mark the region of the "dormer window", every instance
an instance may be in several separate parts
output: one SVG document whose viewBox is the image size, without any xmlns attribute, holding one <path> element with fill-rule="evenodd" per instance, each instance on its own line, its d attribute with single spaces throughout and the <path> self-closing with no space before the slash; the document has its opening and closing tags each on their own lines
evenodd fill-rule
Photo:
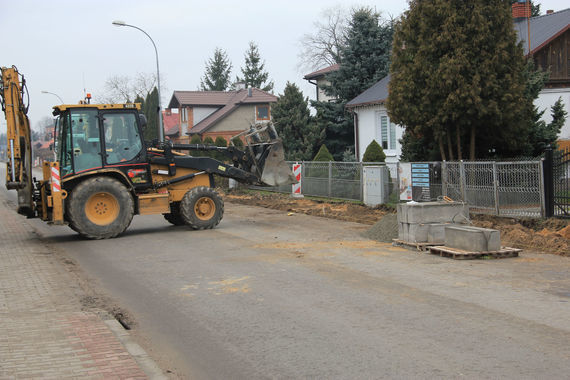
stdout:
<svg viewBox="0 0 570 380">
<path fill-rule="evenodd" d="M 256 120 L 260 121 L 269 120 L 270 120 L 270 113 L 269 106 L 267 105 L 258 105 L 260 106 L 256 106 Z"/>
</svg>

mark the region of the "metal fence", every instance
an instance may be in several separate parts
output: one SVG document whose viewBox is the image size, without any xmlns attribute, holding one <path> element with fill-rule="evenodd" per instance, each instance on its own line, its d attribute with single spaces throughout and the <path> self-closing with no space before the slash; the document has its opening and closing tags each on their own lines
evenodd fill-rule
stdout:
<svg viewBox="0 0 570 380">
<path fill-rule="evenodd" d="M 454 200 L 468 203 L 472 212 L 517 217 L 544 217 L 544 189 L 542 161 L 487 162 L 429 162 L 429 199 L 434 200 L 446 196 Z M 370 165 L 381 165 L 387 167 L 390 173 L 387 180 L 390 193 L 389 203 L 399 202 L 399 183 L 400 163 L 327 162 L 301 162 L 302 166 L 302 193 L 306 195 L 363 201 L 363 190 L 364 186 L 363 167 Z M 291 185 L 262 189 L 291 193 Z"/>
<path fill-rule="evenodd" d="M 520 161 L 518 162 L 442 162 L 441 167 L 441 194 L 456 200 L 461 200 L 469 204 L 472 212 L 507 216 L 540 217 L 544 215 L 544 201 L 542 161 Z"/>
<path fill-rule="evenodd" d="M 398 174 L 398 163 L 373 163 L 351 162 L 330 162 L 305 161 L 297 163 L 302 164 L 302 194 L 312 196 L 364 201 L 364 183 L 363 168 L 366 166 L 382 166 L 387 168 L 390 174 L 387 178 L 387 183 L 383 184 L 390 189 L 390 194 L 393 194 L 392 201 L 397 202 Z M 255 187 L 253 188 L 287 193 L 291 193 L 292 189 L 291 185 L 287 185 L 278 187 L 262 188 Z M 292 166 L 297 162 L 287 162 Z"/>
</svg>

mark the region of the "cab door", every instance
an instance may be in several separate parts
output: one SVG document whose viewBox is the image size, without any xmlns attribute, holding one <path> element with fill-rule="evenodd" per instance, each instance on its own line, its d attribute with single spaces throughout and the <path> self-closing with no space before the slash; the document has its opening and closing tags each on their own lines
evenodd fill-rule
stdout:
<svg viewBox="0 0 570 380">
<path fill-rule="evenodd" d="M 107 112 L 101 114 L 101 118 L 103 125 L 105 166 L 125 165 L 142 161 L 144 157 L 143 143 L 138 125 L 138 115 L 133 112 Z"/>
</svg>

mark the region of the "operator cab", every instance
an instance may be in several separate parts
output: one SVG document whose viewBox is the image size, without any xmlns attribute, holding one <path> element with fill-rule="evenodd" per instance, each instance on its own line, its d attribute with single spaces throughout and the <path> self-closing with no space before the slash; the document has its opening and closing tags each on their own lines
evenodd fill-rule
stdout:
<svg viewBox="0 0 570 380">
<path fill-rule="evenodd" d="M 146 162 L 145 151 L 139 112 L 140 104 L 82 105 L 62 105 L 54 107 L 54 115 L 57 116 L 55 136 L 55 152 L 56 160 L 60 162 L 60 169 L 62 178 L 94 170 L 112 167 L 126 170 L 134 165 L 140 165 Z"/>
</svg>

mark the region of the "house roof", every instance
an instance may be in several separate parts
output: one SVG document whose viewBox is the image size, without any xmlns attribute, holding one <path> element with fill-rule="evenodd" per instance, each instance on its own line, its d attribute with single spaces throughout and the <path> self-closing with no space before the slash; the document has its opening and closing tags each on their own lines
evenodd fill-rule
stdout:
<svg viewBox="0 0 570 380">
<path fill-rule="evenodd" d="M 340 66 L 339 64 L 335 64 L 328 67 L 319 70 L 308 74 L 304 76 L 305 81 L 306 80 L 317 79 L 324 76 L 328 73 L 333 72 L 339 70 Z"/>
<path fill-rule="evenodd" d="M 168 114 L 166 111 L 163 111 L 163 119 L 164 131 L 165 135 L 170 136 L 175 136 L 178 132 L 179 134 L 179 115 L 176 113 L 172 113 Z"/>
<path fill-rule="evenodd" d="M 194 126 L 189 132 L 192 134 L 204 132 L 230 114 L 240 106 L 247 104 L 265 104 L 277 102 L 278 97 L 256 88 L 251 88 L 251 97 L 250 94 L 250 89 L 244 89 L 236 91 L 220 92 L 222 91 L 175 91 L 169 104 L 169 108 L 175 108 L 201 106 L 206 107 L 214 107 L 218 108 L 217 110 Z"/>
<path fill-rule="evenodd" d="M 570 8 L 564 10 L 531 18 L 530 21 L 530 29 L 531 33 L 530 40 L 531 44 L 529 53 L 534 54 L 544 46 L 569 29 L 570 29 Z M 524 55 L 529 54 L 528 39 L 528 26 L 527 19 L 515 20 L 514 27 L 518 34 L 518 40 L 523 42 Z"/>
<path fill-rule="evenodd" d="M 362 106 L 380 104 L 384 103 L 388 97 L 388 87 L 390 80 L 391 76 L 389 75 L 379 81 L 371 87 L 363 92 L 355 98 L 350 101 L 346 104 L 346 107 L 351 108 Z"/>
</svg>

